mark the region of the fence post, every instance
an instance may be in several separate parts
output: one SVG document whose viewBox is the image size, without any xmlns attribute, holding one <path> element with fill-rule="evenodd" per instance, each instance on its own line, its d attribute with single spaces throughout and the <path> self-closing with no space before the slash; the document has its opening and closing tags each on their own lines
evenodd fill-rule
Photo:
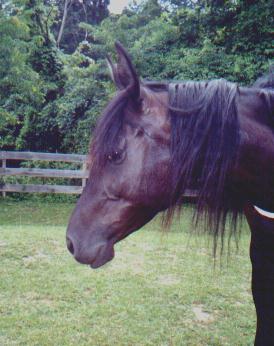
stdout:
<svg viewBox="0 0 274 346">
<path fill-rule="evenodd" d="M 5 169 L 6 167 L 6 159 L 2 159 L 2 168 Z M 2 195 L 4 199 L 6 196 L 6 192 L 4 191 L 2 191 Z"/>
<path fill-rule="evenodd" d="M 87 162 L 85 161 L 82 166 L 82 169 L 84 173 L 86 172 L 87 168 Z M 87 179 L 85 178 L 83 178 L 82 181 L 82 186 L 83 188 L 87 185 L 86 184 Z"/>
</svg>

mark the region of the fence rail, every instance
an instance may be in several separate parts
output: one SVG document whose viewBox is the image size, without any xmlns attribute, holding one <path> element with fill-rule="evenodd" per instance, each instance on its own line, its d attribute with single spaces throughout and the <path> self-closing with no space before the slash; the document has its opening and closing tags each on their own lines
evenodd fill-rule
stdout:
<svg viewBox="0 0 274 346">
<path fill-rule="evenodd" d="M 74 162 L 82 163 L 86 161 L 86 155 L 74 154 L 49 153 L 33 152 L 28 152 L 8 151 L 0 151 L 0 160 L 37 160 L 42 161 L 69 162 L 73 163 Z"/>
<path fill-rule="evenodd" d="M 76 186 L 74 185 L 55 185 L 17 184 L 0 184 L 0 190 L 5 197 L 6 192 L 35 193 L 54 193 L 77 194 L 81 194 L 82 191 L 88 177 L 88 173 L 86 163 L 86 155 L 71 154 L 49 153 L 28 152 L 0 151 L 0 161 L 2 161 L 2 167 L 0 167 L 0 176 L 26 176 L 31 177 L 54 178 L 81 179 L 81 185 Z M 81 164 L 82 169 L 78 170 L 66 169 L 52 169 L 30 168 L 15 168 L 7 167 L 10 160 L 11 161 L 24 161 L 22 160 L 35 161 L 61 162 Z"/>
<path fill-rule="evenodd" d="M 85 187 L 88 176 L 87 163 L 86 165 L 87 155 L 69 154 L 28 152 L 0 151 L 0 161 L 2 161 L 2 167 L 0 167 L 0 178 L 4 176 L 26 176 L 31 177 L 54 178 L 81 179 L 81 185 L 56 185 L 42 184 L 44 185 L 36 184 L 0 184 L 0 191 L 4 197 L 7 192 L 28 193 L 51 193 L 74 194 L 81 194 L 84 186 Z M 63 169 L 52 169 L 30 168 L 15 168 L 7 167 L 7 161 L 20 161 L 22 160 L 35 161 L 79 163 L 83 168 L 79 170 Z M 187 190 L 183 198 L 190 201 L 195 201 L 198 192 Z"/>
</svg>

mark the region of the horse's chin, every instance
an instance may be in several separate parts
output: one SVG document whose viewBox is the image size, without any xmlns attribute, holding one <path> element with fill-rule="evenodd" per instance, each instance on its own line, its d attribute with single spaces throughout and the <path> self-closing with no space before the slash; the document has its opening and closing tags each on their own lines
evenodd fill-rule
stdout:
<svg viewBox="0 0 274 346">
<path fill-rule="evenodd" d="M 90 266 L 92 269 L 96 269 L 103 266 L 105 264 L 113 259 L 115 254 L 113 245 L 112 247 L 108 247 L 104 250 L 106 251 L 100 251 L 94 259 L 90 264 Z"/>
</svg>

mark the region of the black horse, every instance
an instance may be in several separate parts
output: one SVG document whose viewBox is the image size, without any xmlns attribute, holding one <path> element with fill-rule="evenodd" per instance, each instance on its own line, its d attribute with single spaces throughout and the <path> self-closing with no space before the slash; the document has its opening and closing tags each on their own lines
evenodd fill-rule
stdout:
<svg viewBox="0 0 274 346">
<path fill-rule="evenodd" d="M 90 177 L 71 217 L 67 232 L 67 246 L 77 261 L 95 268 L 101 266 L 114 257 L 114 244 L 140 228 L 159 212 L 165 210 L 167 219 L 171 218 L 175 210 L 181 208 L 184 196 L 188 190 L 197 190 L 197 219 L 201 214 L 205 223 L 205 230 L 213 233 L 216 245 L 218 236 L 223 239 L 226 221 L 230 221 L 230 233 L 236 232 L 237 216 L 245 212 L 252 232 L 251 259 L 253 267 L 252 287 L 258 321 L 255 345 L 274 345 L 274 220 L 259 208 L 274 211 L 274 108 L 273 74 L 259 80 L 249 89 L 221 79 L 205 82 L 187 82 L 165 83 L 140 81 L 129 56 L 122 46 L 117 42 L 118 63 L 114 64 L 108 59 L 113 79 L 119 91 L 106 108 L 93 135 L 90 152 Z"/>
</svg>

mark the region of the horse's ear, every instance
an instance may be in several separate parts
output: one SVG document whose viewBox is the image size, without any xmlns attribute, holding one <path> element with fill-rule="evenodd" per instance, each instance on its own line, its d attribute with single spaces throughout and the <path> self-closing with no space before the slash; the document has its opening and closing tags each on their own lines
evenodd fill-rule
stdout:
<svg viewBox="0 0 274 346">
<path fill-rule="evenodd" d="M 122 45 L 116 41 L 115 46 L 118 56 L 118 61 L 115 65 L 108 56 L 107 61 L 111 72 L 111 76 L 117 88 L 121 90 L 128 89 L 129 93 L 135 98 L 139 98 L 140 94 L 140 82 L 138 76 L 130 58 L 127 52 Z"/>
</svg>

